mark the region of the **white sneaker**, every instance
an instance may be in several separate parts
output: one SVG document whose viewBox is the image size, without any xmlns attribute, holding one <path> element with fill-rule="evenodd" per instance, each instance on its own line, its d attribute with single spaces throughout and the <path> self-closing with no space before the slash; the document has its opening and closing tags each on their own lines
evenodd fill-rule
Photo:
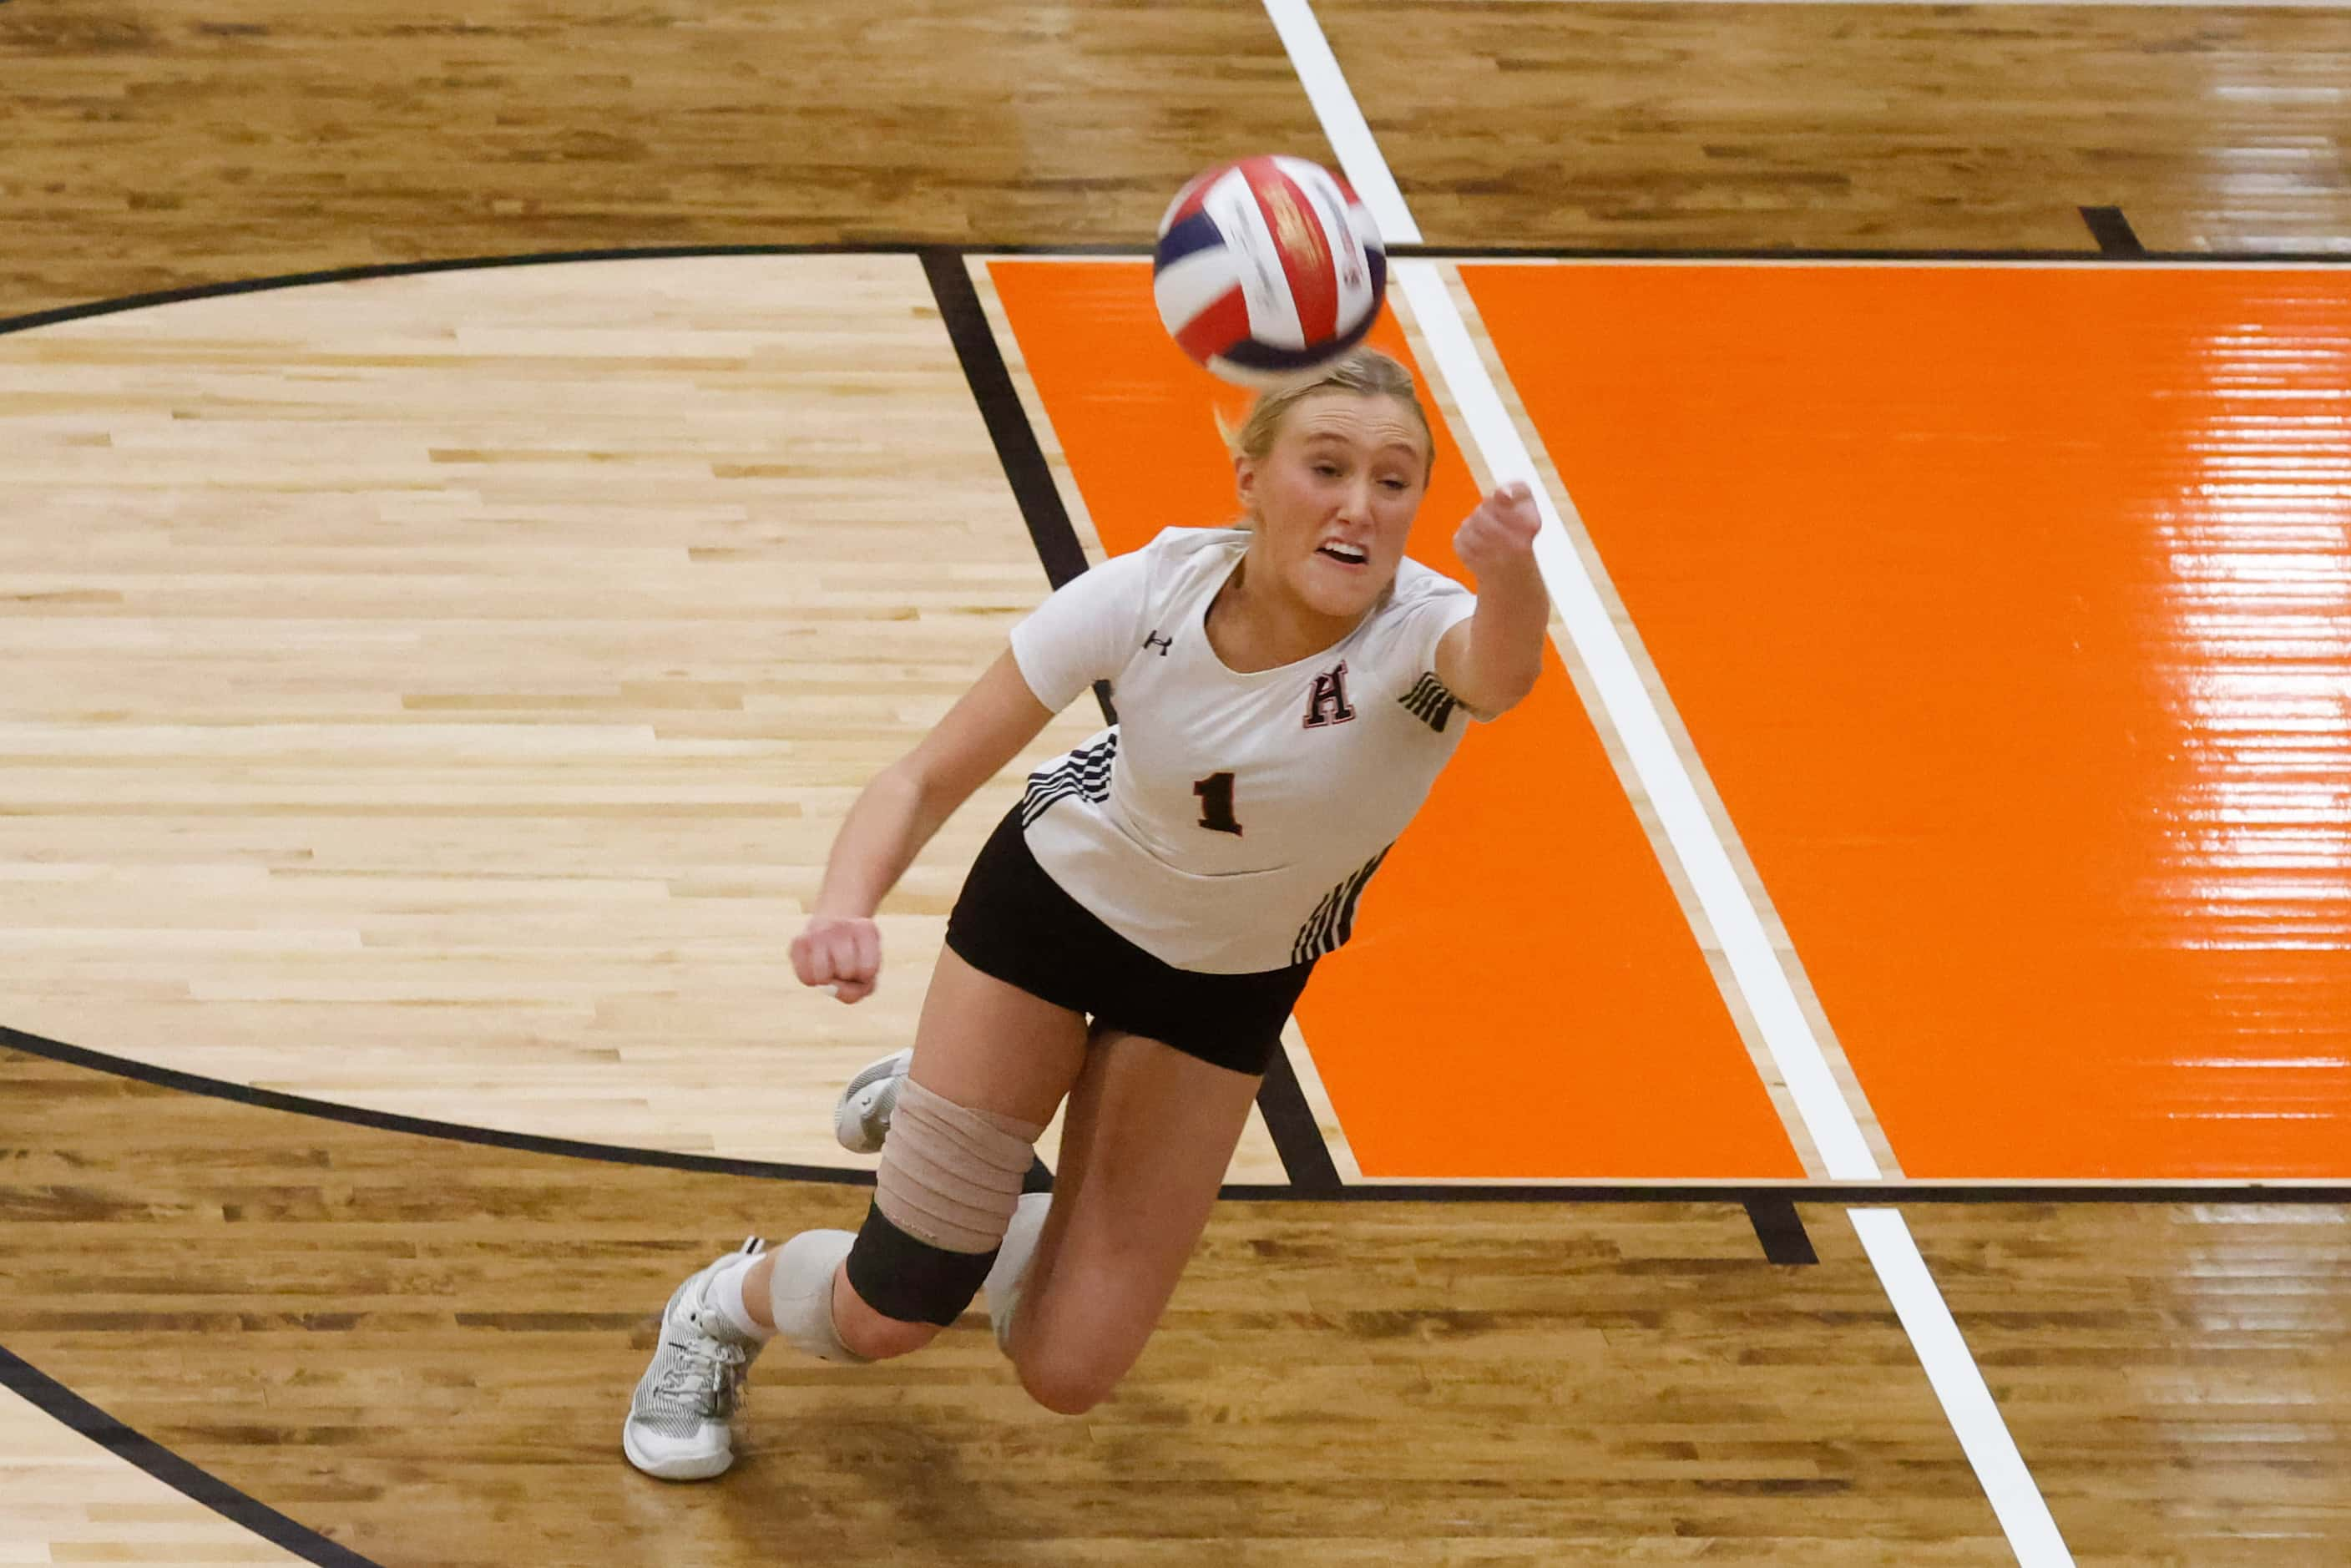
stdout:
<svg viewBox="0 0 2351 1568">
<path fill-rule="evenodd" d="M 742 1248 L 689 1277 L 671 1297 L 664 1312 L 658 1348 L 636 1387 L 623 1430 L 623 1450 L 630 1463 L 645 1473 L 666 1480 L 691 1480 L 717 1476 L 732 1465 L 731 1421 L 747 1398 L 747 1369 L 764 1346 L 737 1332 L 704 1299 L 711 1281 L 722 1269 L 765 1249 L 765 1242 L 754 1236 Z"/>
<path fill-rule="evenodd" d="M 836 1138 L 843 1148 L 857 1154 L 874 1154 L 881 1150 L 914 1054 L 908 1048 L 875 1061 L 855 1074 L 837 1100 L 835 1110 Z"/>
<path fill-rule="evenodd" d="M 842 1147 L 857 1154 L 876 1154 L 882 1149 L 909 1071 L 913 1052 L 910 1048 L 874 1061 L 856 1074 L 837 1099 L 835 1110 L 836 1138 Z M 1023 1193 L 1050 1192 L 1053 1174 L 1040 1156 L 1032 1156 L 1031 1167 L 1023 1183 Z"/>
</svg>

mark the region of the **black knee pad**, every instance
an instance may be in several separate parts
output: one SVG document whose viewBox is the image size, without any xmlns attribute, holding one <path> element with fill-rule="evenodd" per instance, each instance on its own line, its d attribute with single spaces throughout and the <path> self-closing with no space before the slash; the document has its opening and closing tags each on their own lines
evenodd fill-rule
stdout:
<svg viewBox="0 0 2351 1568">
<path fill-rule="evenodd" d="M 849 1283 L 865 1303 L 890 1319 L 946 1326 L 953 1323 L 976 1297 L 998 1251 L 995 1248 L 982 1254 L 950 1251 L 913 1237 L 892 1221 L 875 1203 L 870 1209 L 846 1260 Z"/>
</svg>

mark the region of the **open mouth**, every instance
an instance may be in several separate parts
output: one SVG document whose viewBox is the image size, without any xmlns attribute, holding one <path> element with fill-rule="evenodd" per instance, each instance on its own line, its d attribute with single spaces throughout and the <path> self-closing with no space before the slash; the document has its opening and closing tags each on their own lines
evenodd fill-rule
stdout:
<svg viewBox="0 0 2351 1568">
<path fill-rule="evenodd" d="M 1368 551 L 1359 547 L 1332 543 L 1319 547 L 1317 553 L 1346 566 L 1367 566 L 1369 559 Z"/>
</svg>

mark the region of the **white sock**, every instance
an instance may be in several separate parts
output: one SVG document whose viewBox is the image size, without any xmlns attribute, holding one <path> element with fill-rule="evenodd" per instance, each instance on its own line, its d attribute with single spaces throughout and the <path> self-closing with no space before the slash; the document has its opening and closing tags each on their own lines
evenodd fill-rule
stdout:
<svg viewBox="0 0 2351 1568">
<path fill-rule="evenodd" d="M 1010 1332 L 1022 1285 L 1049 1213 L 1051 1193 L 1039 1192 L 1021 1195 L 998 1255 L 986 1278 L 983 1288 L 991 1325 L 1000 1350 L 1009 1356 Z"/>
<path fill-rule="evenodd" d="M 715 1312 L 720 1321 L 738 1335 L 763 1343 L 775 1336 L 776 1330 L 760 1326 L 751 1318 L 745 1301 L 744 1282 L 758 1255 L 748 1255 L 730 1263 L 711 1280 L 705 1292 L 705 1306 Z"/>
</svg>

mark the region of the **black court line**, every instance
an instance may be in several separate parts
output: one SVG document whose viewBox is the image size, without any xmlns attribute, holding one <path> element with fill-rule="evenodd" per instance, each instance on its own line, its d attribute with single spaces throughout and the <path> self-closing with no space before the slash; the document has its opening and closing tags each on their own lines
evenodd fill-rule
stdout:
<svg viewBox="0 0 2351 1568">
<path fill-rule="evenodd" d="M 98 1072 L 183 1092 L 376 1130 L 556 1156 L 730 1176 L 871 1186 L 874 1179 L 871 1171 L 705 1155 L 529 1134 L 367 1109 L 210 1078 L 68 1045 L 0 1026 L 0 1046 Z"/>
<path fill-rule="evenodd" d="M 1530 261 L 1577 261 L 1780 263 L 2095 264 L 2102 253 L 2077 248 L 2037 247 L 1891 247 L 1884 248 L 1768 246 L 1741 247 L 1568 246 L 1426 244 L 1387 246 L 1385 254 L 1392 259 Z M 2267 250 L 2220 252 L 2198 251 L 2139 252 L 2145 259 L 2196 266 L 2280 265 L 2337 267 L 2351 264 L 2345 253 Z M 973 243 L 957 247 L 963 255 L 983 258 L 1150 257 L 1152 247 L 1134 244 L 1090 243 L 1059 244 L 1028 242 L 996 246 Z"/>
<path fill-rule="evenodd" d="M 1367 1182 L 1344 1185 L 1331 1193 L 1301 1194 L 1284 1186 L 1228 1183 L 1218 1194 L 1226 1201 L 1426 1202 L 1605 1204 L 1657 1203 L 1762 1205 L 1781 1203 L 1867 1207 L 1997 1203 L 2035 1205 L 2127 1204 L 2351 1205 L 2351 1181 L 2266 1184 L 2189 1181 L 2171 1183 L 1972 1179 L 1964 1181 L 1859 1182 L 1813 1181 L 1630 1180 L 1547 1184 Z"/>
<path fill-rule="evenodd" d="M 1327 1144 L 1284 1049 L 1278 1047 L 1273 1052 L 1258 1097 L 1259 1108 L 1296 1193 L 1302 1197 L 1327 1196 L 1341 1189 L 1343 1185 Z"/>
<path fill-rule="evenodd" d="M 448 272 L 578 263 L 758 256 L 914 255 L 918 247 L 902 244 L 807 244 L 607 248 L 368 265 L 199 285 L 83 304 L 0 319 L 0 335 L 125 311 L 196 300 L 304 287 Z"/>
<path fill-rule="evenodd" d="M 1089 565 L 961 254 L 942 248 L 924 252 L 923 263 L 953 345 L 1052 587 L 1059 588 L 1086 570 Z M 1334 1191 L 1340 1185 L 1338 1172 L 1286 1057 L 1278 1051 L 1260 1087 L 1259 1107 L 1292 1186 L 1301 1193 Z M 1116 722 L 1108 684 L 1096 683 L 1096 695 L 1107 720 Z"/>
<path fill-rule="evenodd" d="M 0 319 L 0 335 L 157 306 L 285 288 L 446 272 L 576 263 L 729 256 L 848 255 L 973 257 L 1128 256 L 1144 259 L 1153 254 L 1148 245 L 1089 243 L 935 246 L 910 242 L 875 242 L 621 247 L 543 252 L 365 265 L 204 284 L 95 301 Z M 1453 246 L 1424 245 L 1390 246 L 1388 254 L 1397 259 L 1567 261 L 1872 262 L 1971 264 L 2096 262 L 2103 253 L 2064 249 L 1707 247 L 1698 248 Z M 2351 255 L 2325 252 L 2141 252 L 2132 258 L 2212 268 L 2252 265 L 2351 267 Z"/>
<path fill-rule="evenodd" d="M 1792 1200 L 1782 1197 L 1759 1197 L 1747 1200 L 1745 1208 L 1768 1261 L 1777 1265 L 1817 1265 L 1819 1259 Z"/>
<path fill-rule="evenodd" d="M 2109 257 L 2142 258 L 2149 256 L 2118 206 L 2083 206 L 2078 210 L 2096 242 L 2101 255 Z"/>
<path fill-rule="evenodd" d="M 133 1429 L 5 1348 L 0 1348 L 0 1385 L 117 1457 L 246 1531 L 321 1568 L 381 1568 L 377 1563 L 278 1512 Z"/>
<path fill-rule="evenodd" d="M 1037 437 L 1029 423 L 960 252 L 931 247 L 922 252 L 922 264 L 970 390 L 982 415 L 1051 586 L 1057 590 L 1083 573 L 1089 565 Z"/>
<path fill-rule="evenodd" d="M 1057 590 L 1087 570 L 1089 564 L 1034 431 L 1022 406 L 961 252 L 946 247 L 929 247 L 921 252 L 923 267 L 952 343 L 1051 587 Z M 1096 681 L 1093 691 L 1107 724 L 1118 722 L 1109 682 Z"/>
<path fill-rule="evenodd" d="M 1364 1182 L 1310 1192 L 1292 1185 L 1226 1184 L 1218 1196 L 1228 1201 L 1634 1203 L 1746 1204 L 1774 1201 L 1872 1206 L 1982 1202 L 2031 1203 L 2105 1203 L 2351 1204 L 2351 1177 L 2331 1182 L 2211 1182 L 2108 1184 L 2077 1181 L 1879 1182 L 1690 1180 L 1601 1181 L 1544 1184 Z M 528 1134 L 363 1109 L 197 1075 L 57 1042 L 0 1026 L 0 1048 L 196 1096 L 378 1130 L 555 1156 L 770 1180 L 871 1186 L 873 1175 L 863 1170 L 708 1156 Z"/>
</svg>

